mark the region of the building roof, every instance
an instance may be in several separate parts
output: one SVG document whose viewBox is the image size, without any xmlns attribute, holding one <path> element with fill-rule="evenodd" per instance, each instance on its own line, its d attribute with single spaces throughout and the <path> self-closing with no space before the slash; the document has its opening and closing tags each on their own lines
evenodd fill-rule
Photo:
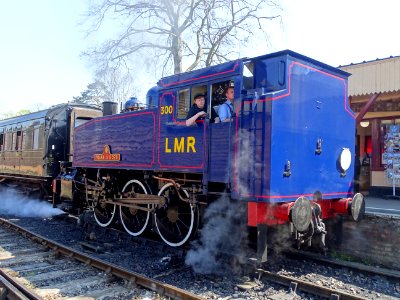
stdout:
<svg viewBox="0 0 400 300">
<path fill-rule="evenodd" d="M 349 79 L 349 96 L 358 96 L 372 94 L 380 92 L 382 93 L 389 92 L 395 92 L 400 91 L 400 56 L 392 57 L 354 64 L 338 67 L 341 69 L 352 74 Z"/>
</svg>

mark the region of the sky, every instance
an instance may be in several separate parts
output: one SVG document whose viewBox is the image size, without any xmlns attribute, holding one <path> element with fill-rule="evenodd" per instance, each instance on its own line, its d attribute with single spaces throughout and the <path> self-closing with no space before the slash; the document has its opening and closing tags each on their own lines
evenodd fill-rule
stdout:
<svg viewBox="0 0 400 300">
<path fill-rule="evenodd" d="M 14 1 L 0 0 L 0 115 L 25 109 L 33 111 L 46 108 L 52 105 L 72 100 L 74 96 L 79 96 L 94 79 L 93 71 L 80 54 L 90 46 L 91 41 L 86 38 L 84 29 L 81 25 L 89 0 L 24 0 Z M 266 29 L 269 34 L 269 43 L 249 46 L 240 45 L 240 55 L 250 57 L 287 49 L 292 50 L 334 66 L 344 65 L 400 55 L 400 40 L 396 31 L 399 27 L 398 14 L 400 3 L 396 0 L 337 0 L 333 1 L 323 0 L 275 0 L 282 5 L 282 21 L 273 23 Z M 144 92 L 153 85 L 159 78 L 151 78 L 148 87 L 143 87 Z"/>
<path fill-rule="evenodd" d="M 12 1 L 0 0 L 0 36 L 1 40 L 0 55 L 0 115 L 5 112 L 23 109 L 35 110 L 44 109 L 51 105 L 72 100 L 73 96 L 78 96 L 92 80 L 91 71 L 85 61 L 80 58 L 80 54 L 87 46 L 84 31 L 78 24 L 82 19 L 82 15 L 86 8 L 84 0 L 24 0 Z"/>
</svg>

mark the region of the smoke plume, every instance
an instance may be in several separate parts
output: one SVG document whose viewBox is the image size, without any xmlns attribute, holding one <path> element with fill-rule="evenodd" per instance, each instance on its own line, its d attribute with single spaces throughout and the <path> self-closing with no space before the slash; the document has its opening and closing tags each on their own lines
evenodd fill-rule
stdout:
<svg viewBox="0 0 400 300">
<path fill-rule="evenodd" d="M 0 193 L 0 214 L 4 215 L 4 214 L 16 216 L 21 217 L 49 217 L 63 213 L 63 211 L 57 208 L 53 208 L 51 204 L 42 200 L 31 199 L 18 193 L 17 191 L 10 189 L 6 190 L 2 190 Z"/>
<path fill-rule="evenodd" d="M 236 258 L 244 257 L 243 253 L 247 246 L 247 229 L 246 225 L 243 221 L 245 213 L 242 203 L 231 200 L 227 197 L 223 197 L 210 205 L 207 209 L 204 216 L 204 225 L 201 231 L 199 240 L 194 243 L 192 248 L 188 253 L 185 261 L 187 265 L 191 266 L 196 273 L 207 274 L 224 273 L 231 269 L 232 272 L 236 266 L 232 265 L 232 255 Z"/>
</svg>

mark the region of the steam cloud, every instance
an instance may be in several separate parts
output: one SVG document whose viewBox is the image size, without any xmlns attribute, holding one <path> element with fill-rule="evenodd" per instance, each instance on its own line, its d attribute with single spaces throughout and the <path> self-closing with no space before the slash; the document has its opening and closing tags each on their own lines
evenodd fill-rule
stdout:
<svg viewBox="0 0 400 300">
<path fill-rule="evenodd" d="M 196 273 L 207 274 L 227 273 L 227 268 L 234 272 L 239 265 L 232 265 L 232 256 L 240 260 L 246 257 L 248 243 L 247 218 L 247 202 L 238 200 L 232 200 L 228 197 L 221 197 L 210 205 L 207 209 L 204 215 L 204 223 L 199 240 L 194 242 L 192 249 L 188 253 L 185 261 Z M 250 166 L 254 163 L 253 158 L 249 156 L 249 153 L 251 137 L 246 130 L 240 130 L 240 139 L 241 142 L 236 159 L 236 170 L 233 164 L 233 159 L 229 160 L 231 164 L 230 169 L 236 171 L 236 188 L 243 194 L 248 194 L 248 185 L 247 178 Z M 242 261 L 236 261 L 240 264 Z"/>
<path fill-rule="evenodd" d="M 198 241 L 194 242 L 193 248 L 188 253 L 185 260 L 186 264 L 192 267 L 196 273 L 207 274 L 225 273 L 227 269 L 237 267 L 230 264 L 231 256 L 240 257 L 244 257 L 243 253 L 247 246 L 247 229 L 246 224 L 242 221 L 245 214 L 242 203 L 236 201 L 232 201 L 227 197 L 223 197 L 210 205 L 207 209 L 204 216 L 204 226 L 201 231 L 201 235 Z"/>
<path fill-rule="evenodd" d="M 20 217 L 49 217 L 57 215 L 63 213 L 63 211 L 57 208 L 53 208 L 51 204 L 47 202 L 42 201 L 28 198 L 16 192 L 15 190 L 10 189 L 8 190 L 4 190 L 0 192 L 0 214 L 5 214 L 12 215 Z"/>
</svg>

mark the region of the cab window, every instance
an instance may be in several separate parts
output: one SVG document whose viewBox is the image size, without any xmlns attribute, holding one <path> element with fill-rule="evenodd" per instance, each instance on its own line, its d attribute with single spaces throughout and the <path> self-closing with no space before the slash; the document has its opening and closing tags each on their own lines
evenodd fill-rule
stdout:
<svg viewBox="0 0 400 300">
<path fill-rule="evenodd" d="M 244 64 L 243 75 L 243 83 L 242 88 L 245 90 L 250 90 L 254 89 L 254 64 L 255 63 L 252 62 Z"/>
<path fill-rule="evenodd" d="M 217 82 L 212 84 L 211 89 L 211 122 L 219 122 L 218 113 L 219 108 L 222 104 L 226 102 L 227 98 L 226 100 L 225 92 L 228 87 L 234 87 L 234 81 L 232 80 L 224 80 L 226 81 Z"/>
<path fill-rule="evenodd" d="M 183 118 L 181 119 L 186 118 L 187 113 L 189 109 L 189 104 L 190 90 L 188 89 L 183 89 L 178 92 L 178 100 L 176 106 L 177 115 L 176 116 L 178 119 Z"/>
<path fill-rule="evenodd" d="M 203 94 L 206 100 L 208 98 L 207 95 L 207 86 L 205 85 L 200 85 L 198 86 L 193 86 L 191 90 L 191 103 L 190 107 L 193 103 L 193 99 L 196 94 Z"/>
<path fill-rule="evenodd" d="M 198 85 L 190 88 L 180 90 L 178 93 L 177 110 L 176 108 L 177 113 L 176 118 L 179 119 L 186 119 L 186 118 L 191 106 L 193 105 L 193 99 L 196 94 L 203 94 L 205 98 L 207 103 L 208 96 L 207 95 L 207 86 L 205 85 Z"/>
<path fill-rule="evenodd" d="M 266 60 L 262 61 L 257 61 L 255 68 L 255 75 L 256 80 L 255 85 L 256 88 L 264 88 L 268 92 L 280 90 L 285 88 L 286 64 L 284 61 L 275 61 Z"/>
</svg>

